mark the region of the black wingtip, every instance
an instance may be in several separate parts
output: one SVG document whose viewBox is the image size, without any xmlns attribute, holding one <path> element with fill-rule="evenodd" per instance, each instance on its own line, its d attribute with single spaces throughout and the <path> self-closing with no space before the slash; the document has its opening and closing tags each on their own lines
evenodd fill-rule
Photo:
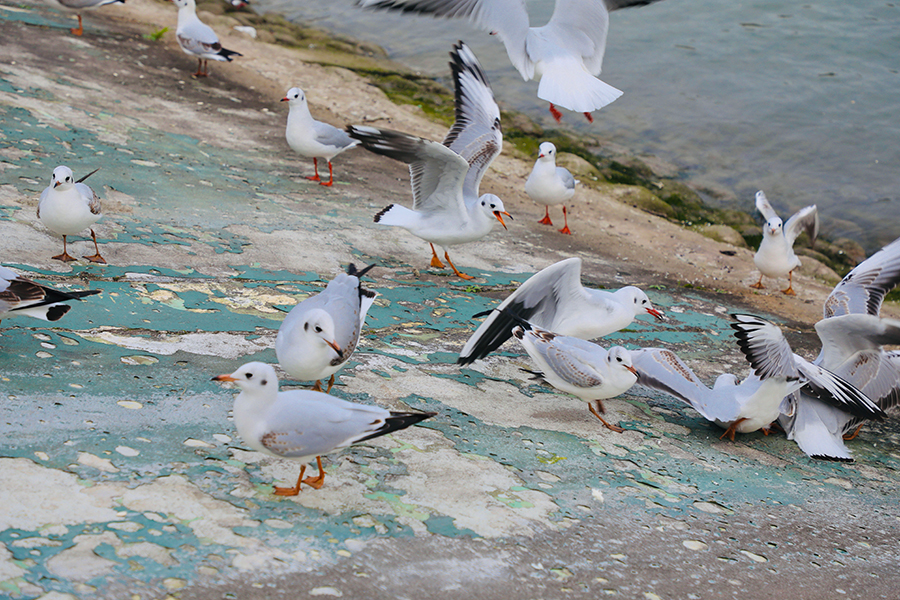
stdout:
<svg viewBox="0 0 900 600">
<path fill-rule="evenodd" d="M 379 223 L 384 215 L 391 210 L 394 206 L 394 204 L 391 204 L 383 209 L 375 215 L 374 220 L 375 223 Z"/>
<path fill-rule="evenodd" d="M 810 459 L 811 458 L 818 460 L 833 462 L 847 463 L 851 463 L 855 462 L 853 458 L 835 457 L 830 456 L 826 455 L 810 455 Z"/>
<path fill-rule="evenodd" d="M 101 169 L 101 167 L 97 167 L 97 168 L 85 175 L 81 178 L 76 181 L 76 183 L 81 183 Z"/>
<path fill-rule="evenodd" d="M 62 304 L 60 305 L 50 306 L 47 310 L 46 316 L 48 321 L 53 322 L 59 320 L 63 316 L 71 309 L 70 305 Z"/>
<path fill-rule="evenodd" d="M 349 263 L 347 270 L 347 274 L 354 277 L 360 278 L 364 276 L 373 268 L 378 265 L 375 263 L 369 265 L 360 271 L 356 267 L 354 263 Z"/>
<path fill-rule="evenodd" d="M 364 441 L 385 435 L 389 433 L 407 428 L 422 421 L 436 416 L 439 413 L 433 412 L 399 412 L 391 411 L 383 426 L 368 436 L 360 439 L 357 441 Z"/>
</svg>

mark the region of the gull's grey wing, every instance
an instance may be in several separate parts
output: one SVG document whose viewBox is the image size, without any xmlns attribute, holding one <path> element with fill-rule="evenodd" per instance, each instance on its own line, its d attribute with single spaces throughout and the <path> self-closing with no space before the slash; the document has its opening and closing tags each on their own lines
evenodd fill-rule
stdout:
<svg viewBox="0 0 900 600">
<path fill-rule="evenodd" d="M 813 246 L 817 237 L 819 228 L 819 220 L 816 205 L 811 205 L 805 207 L 790 217 L 783 227 L 784 234 L 787 240 L 788 244 L 792 246 L 797 237 L 804 231 L 809 235 L 809 246 Z"/>
<path fill-rule="evenodd" d="M 529 18 L 524 0 L 357 0 L 357 5 L 364 8 L 381 9 L 439 17 L 467 19 L 482 29 L 496 34 L 505 46 L 510 60 L 525 80 L 530 80 L 534 73 L 534 64 L 530 59 L 526 51 L 526 39 L 529 28 Z"/>
<path fill-rule="evenodd" d="M 557 176 L 562 180 L 563 184 L 566 189 L 574 189 L 577 182 L 571 172 L 566 169 L 562 167 L 557 167 L 556 172 Z"/>
<path fill-rule="evenodd" d="M 195 54 L 216 53 L 223 49 L 215 32 L 207 25 L 199 21 L 195 21 L 176 31 L 176 36 L 181 46 L 188 51 Z"/>
<path fill-rule="evenodd" d="M 841 438 L 847 422 L 848 413 L 804 394 L 796 405 L 794 415 L 789 417 L 783 414 L 778 421 L 786 431 L 788 439 L 794 440 L 803 452 L 812 458 L 844 462 L 853 462 L 852 455 Z"/>
<path fill-rule="evenodd" d="M 9 269 L 0 266 L 0 318 L 9 313 L 25 314 L 50 321 L 55 321 L 62 317 L 72 307 L 60 303 L 99 293 L 102 290 L 90 290 L 71 292 L 59 290 L 43 285 L 21 276 Z"/>
<path fill-rule="evenodd" d="M 586 69 L 594 76 L 600 75 L 605 50 L 609 24 L 608 5 L 601 0 L 596 1 L 574 0 L 557 0 L 550 20 L 545 26 L 537 29 L 534 34 L 550 39 L 574 55 L 581 58 Z"/>
<path fill-rule="evenodd" d="M 595 365 L 602 364 L 606 358 L 606 351 L 595 344 L 576 338 L 556 335 L 540 329 L 533 329 L 523 333 L 531 339 L 530 350 L 528 345 L 525 346 L 529 353 L 534 352 L 538 354 L 540 358 L 557 376 L 570 385 L 581 388 L 591 388 L 604 384 L 605 376 L 599 372 Z"/>
<path fill-rule="evenodd" d="M 413 197 L 413 209 L 424 212 L 449 212 L 461 219 L 466 218 L 468 212 L 463 199 L 462 191 L 469 164 L 464 158 L 442 144 L 396 131 L 358 125 L 351 125 L 346 129 L 351 137 L 360 141 L 367 150 L 409 164 Z"/>
<path fill-rule="evenodd" d="M 858 353 L 867 352 L 880 352 L 883 345 L 900 345 L 900 320 L 882 318 L 865 314 L 850 314 L 821 320 L 814 325 L 822 343 L 821 355 L 815 362 L 830 370 L 835 371 L 846 361 Z"/>
<path fill-rule="evenodd" d="M 366 438 L 380 429 L 389 415 L 389 411 L 379 407 L 354 404 L 336 399 L 323 398 L 328 395 L 306 390 L 295 390 L 279 393 L 278 400 L 266 417 L 265 432 L 261 437 L 261 443 L 272 452 L 287 458 L 322 455 L 347 446 Z"/>
<path fill-rule="evenodd" d="M 339 148 L 345 148 L 359 144 L 358 140 L 354 140 L 343 130 L 326 123 L 318 121 L 314 121 L 313 125 L 315 140 L 323 145 L 332 146 Z"/>
<path fill-rule="evenodd" d="M 89 208 L 92 214 L 101 214 L 101 201 L 98 195 L 88 186 L 82 183 L 76 183 L 75 186 L 83 198 L 88 202 Z"/>
<path fill-rule="evenodd" d="M 884 298 L 900 281 L 900 238 L 898 238 L 855 267 L 834 289 L 824 303 L 824 318 L 850 314 L 867 314 L 877 316 L 880 312 L 881 305 Z"/>
<path fill-rule="evenodd" d="M 774 218 L 778 218 L 778 216 L 773 207 L 772 207 L 763 191 L 759 191 L 756 193 L 755 200 L 756 208 L 763 216 L 767 221 Z"/>
<path fill-rule="evenodd" d="M 57 0 L 61 5 L 71 9 L 86 9 L 119 2 L 124 3 L 124 0 Z"/>
<path fill-rule="evenodd" d="M 715 409 L 715 404 L 712 400 L 713 393 L 675 353 L 667 349 L 655 348 L 644 348 L 630 351 L 633 365 L 638 374 L 637 383 L 656 390 L 664 392 L 688 404 L 708 420 L 713 421 L 719 419 L 726 422 L 734 418 L 729 416 L 738 407 L 732 407 L 720 406 L 719 410 L 709 410 L 711 406 Z"/>
<path fill-rule="evenodd" d="M 454 47 L 450 64 L 455 84 L 455 122 L 442 143 L 461 156 L 469 165 L 463 188 L 464 197 L 477 198 L 479 186 L 485 172 L 502 149 L 502 134 L 500 122 L 500 113 L 488 81 L 477 59 L 468 46 L 459 41 Z"/>
<path fill-rule="evenodd" d="M 793 352 L 779 327 L 768 321 L 752 315 L 740 314 L 732 314 L 736 322 L 731 324 L 738 342 L 738 346 L 744 354 L 754 371 L 760 379 L 777 376 L 796 377 L 799 373 Z"/>
<path fill-rule="evenodd" d="M 498 306 L 492 310 L 464 346 L 457 362 L 461 364 L 468 364 L 485 356 L 496 349 L 512 336 L 511 329 L 522 319 L 544 329 L 553 330 L 558 313 L 575 312 L 588 304 L 589 295 L 581 283 L 581 259 L 576 257 L 560 261 L 543 269 L 528 279 Z"/>
</svg>

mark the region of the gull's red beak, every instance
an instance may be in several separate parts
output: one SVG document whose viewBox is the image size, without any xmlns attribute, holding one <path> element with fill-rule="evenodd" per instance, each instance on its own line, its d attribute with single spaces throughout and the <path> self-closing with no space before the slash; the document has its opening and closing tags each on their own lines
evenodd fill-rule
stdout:
<svg viewBox="0 0 900 600">
<path fill-rule="evenodd" d="M 626 366 L 626 369 L 631 372 L 636 376 L 638 376 L 639 375 L 635 368 L 632 366 Z"/>
<path fill-rule="evenodd" d="M 57 181 L 54 185 L 53 187 L 55 188 L 59 186 L 62 182 L 61 181 Z"/>
<path fill-rule="evenodd" d="M 503 216 L 504 215 L 508 217 L 512 220 L 512 216 L 508 212 L 494 211 L 493 213 L 498 220 L 504 228 L 508 230 L 508 229 L 504 221 Z"/>
<path fill-rule="evenodd" d="M 287 101 L 291 100 L 289 98 L 285 97 L 281 99 L 281 102 Z"/>
<path fill-rule="evenodd" d="M 545 155 L 542 153 L 540 153 L 539 156 L 539 158 L 543 158 Z"/>
<path fill-rule="evenodd" d="M 340 346 L 334 341 L 326 341 L 326 344 L 333 348 L 337 354 L 339 358 L 343 358 L 343 352 Z"/>
<path fill-rule="evenodd" d="M 238 379 L 233 377 L 230 375 L 219 375 L 212 378 L 211 377 L 211 381 L 215 381 L 234 382 L 238 381 Z"/>
<path fill-rule="evenodd" d="M 658 310 L 654 308 L 650 308 L 646 309 L 646 313 L 647 312 L 653 316 L 658 320 L 660 321 L 665 320 L 665 316 L 663 312 Z"/>
</svg>

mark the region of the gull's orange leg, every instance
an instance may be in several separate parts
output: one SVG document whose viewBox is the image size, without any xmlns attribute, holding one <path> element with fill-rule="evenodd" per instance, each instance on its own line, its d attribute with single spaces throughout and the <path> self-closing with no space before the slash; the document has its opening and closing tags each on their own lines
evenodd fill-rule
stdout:
<svg viewBox="0 0 900 600">
<path fill-rule="evenodd" d="M 203 59 L 198 59 L 198 67 L 197 72 L 192 77 L 197 78 L 206 77 L 207 75 L 203 70 Z"/>
<path fill-rule="evenodd" d="M 437 268 L 444 268 L 445 266 L 440 260 L 432 243 L 430 243 L 433 255 L 431 261 L 430 266 Z"/>
<path fill-rule="evenodd" d="M 274 494 L 281 496 L 295 496 L 299 494 L 304 473 L 306 469 L 306 465 L 302 465 L 300 473 L 296 485 L 293 487 L 284 487 L 274 486 Z"/>
<path fill-rule="evenodd" d="M 761 274 L 760 273 L 759 281 L 756 283 L 749 286 L 750 288 L 759 289 L 765 289 L 765 287 L 762 282 L 763 275 Z"/>
<path fill-rule="evenodd" d="M 324 485 L 325 473 L 324 469 L 323 469 L 320 456 L 317 456 L 316 458 L 318 470 L 318 474 L 315 478 L 311 477 L 307 477 L 303 482 L 315 489 L 320 489 Z"/>
<path fill-rule="evenodd" d="M 615 432 L 620 433 L 624 431 L 624 429 L 618 426 L 611 424 L 604 419 L 599 412 L 604 412 L 602 403 L 598 400 L 596 401 L 598 408 L 599 406 L 600 411 L 598 412 L 593 403 L 589 403 L 589 408 L 590 412 L 602 422 L 604 426 L 611 430 Z"/>
<path fill-rule="evenodd" d="M 584 115 L 590 124 L 594 122 L 594 120 L 591 113 L 589 112 L 583 112 Z"/>
<path fill-rule="evenodd" d="M 458 270 L 455 266 L 450 259 L 447 251 L 445 249 L 445 259 L 452 269 L 457 276 L 464 280 L 469 280 L 474 279 L 474 277 L 463 273 Z"/>
<path fill-rule="evenodd" d="M 736 430 L 740 423 L 747 420 L 747 418 L 740 418 L 732 423 L 720 437 L 719 439 L 723 439 L 724 437 L 728 436 L 731 441 L 734 441 Z"/>
<path fill-rule="evenodd" d="M 65 262 L 71 262 L 77 260 L 67 253 L 67 246 L 66 235 L 63 235 L 64 249 L 63 253 L 52 257 L 52 259 L 59 260 Z"/>
<path fill-rule="evenodd" d="M 77 36 L 81 36 L 83 33 L 82 18 L 80 14 L 77 15 L 78 21 L 78 26 L 79 27 L 70 29 L 71 33 Z"/>
<path fill-rule="evenodd" d="M 537 222 L 540 224 L 553 225 L 549 215 L 549 207 L 545 207 L 545 217 Z"/>
<path fill-rule="evenodd" d="M 783 290 L 782 289 L 782 293 L 787 294 L 785 295 L 795 296 L 796 294 L 792 287 L 792 271 L 790 271 L 789 274 L 789 285 L 787 289 Z"/>
<path fill-rule="evenodd" d="M 314 157 L 314 166 L 315 172 L 314 176 L 306 176 L 307 179 L 313 181 L 321 181 L 318 173 L 317 162 L 317 158 Z"/>
<path fill-rule="evenodd" d="M 107 262 L 100 254 L 95 233 L 92 229 L 90 230 L 93 241 L 95 245 L 95 255 L 87 256 L 82 257 L 91 262 L 103 264 L 107 264 Z"/>
<path fill-rule="evenodd" d="M 561 122 L 562 113 L 557 109 L 555 107 L 551 102 L 550 105 L 549 110 L 551 114 L 557 122 Z"/>
<path fill-rule="evenodd" d="M 567 220 L 567 210 L 565 205 L 563 205 L 564 223 L 564 228 L 563 228 L 559 230 L 558 231 L 563 234 L 571 235 L 571 232 L 568 227 Z"/>
<path fill-rule="evenodd" d="M 327 186 L 329 187 L 333 185 L 333 169 L 332 164 L 329 159 L 327 162 L 328 163 L 329 173 L 329 180 L 328 182 L 320 181 L 320 185 Z"/>
<path fill-rule="evenodd" d="M 323 391 L 321 385 L 321 381 L 317 380 L 314 385 L 312 389 L 312 391 L 316 391 L 320 392 Z"/>
<path fill-rule="evenodd" d="M 334 385 L 335 381 L 335 376 L 333 373 L 330 378 L 326 393 L 330 393 L 331 390 Z"/>
<path fill-rule="evenodd" d="M 863 425 L 864 424 L 860 424 L 852 434 L 842 436 L 844 441 L 848 441 L 852 440 L 856 437 L 857 437 L 860 432 Z"/>
</svg>

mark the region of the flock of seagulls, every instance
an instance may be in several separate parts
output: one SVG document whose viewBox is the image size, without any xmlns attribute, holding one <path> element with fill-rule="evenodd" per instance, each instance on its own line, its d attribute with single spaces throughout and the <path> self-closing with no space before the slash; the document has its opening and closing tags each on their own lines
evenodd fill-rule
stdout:
<svg viewBox="0 0 900 600">
<path fill-rule="evenodd" d="M 748 373 L 742 378 L 726 372 L 709 388 L 673 351 L 663 348 L 604 347 L 592 341 L 622 330 L 640 316 L 666 319 L 641 289 L 631 286 L 611 291 L 583 287 L 580 258 L 562 260 L 533 275 L 494 308 L 474 317 L 486 317 L 460 351 L 457 362 L 463 366 L 481 360 L 514 337 L 538 369 L 524 369 L 537 379 L 587 402 L 591 413 L 615 433 L 623 430 L 603 418 L 604 402 L 640 385 L 668 393 L 723 429 L 723 437 L 779 427 L 810 456 L 830 460 L 853 460 L 844 442 L 865 420 L 881 419 L 900 402 L 900 352 L 883 349 L 900 343 L 900 321 L 879 316 L 883 297 L 900 282 L 900 238 L 853 269 L 825 300 L 824 319 L 816 324 L 823 350 L 812 363 L 793 352 L 777 325 L 753 315 L 733 314 L 736 344 L 748 361 Z M 352 264 L 321 292 L 296 304 L 280 326 L 274 347 L 280 367 L 293 379 L 316 382 L 311 390 L 280 391 L 275 367 L 254 361 L 213 380 L 237 385 L 233 420 L 242 439 L 257 452 L 297 461 L 302 466 L 295 486 L 274 488 L 277 495 L 298 495 L 302 484 L 319 489 L 325 482 L 322 455 L 411 426 L 436 415 L 428 412 L 399 412 L 343 401 L 330 395 L 337 374 L 354 352 L 377 292 L 363 287 L 362 280 L 375 265 L 359 270 Z M 344 130 L 312 118 L 304 91 L 293 86 L 282 100 L 290 104 L 284 138 L 295 153 L 314 160 L 314 180 L 325 186 L 334 185 L 332 158 L 356 146 L 409 165 L 413 208 L 394 203 L 374 215 L 375 224 L 402 228 L 430 244 L 434 268 L 445 268 L 434 244 L 458 278 L 471 279 L 451 262 L 448 248 L 481 239 L 511 218 L 499 197 L 478 191 L 485 173 L 503 148 L 500 112 L 487 78 L 472 50 L 459 41 L 450 54 L 456 101 L 455 122 L 441 142 L 367 125 L 348 125 Z M 467 19 L 501 37 L 513 64 L 526 79 L 540 78 L 539 97 L 548 101 L 557 120 L 560 106 L 587 116 L 622 94 L 596 78 L 602 63 L 610 10 L 649 3 L 654 0 L 559 0 L 548 25 L 530 28 L 522 0 L 357 0 L 362 7 Z M 63 237 L 63 252 L 52 259 L 67 262 L 77 260 L 67 252 L 67 237 L 90 229 L 96 252 L 84 259 L 104 264 L 92 226 L 101 218 L 100 199 L 83 179 L 76 181 L 69 166 L 57 166 L 38 203 L 38 218 L 49 230 Z M 803 230 L 813 244 L 819 231 L 816 206 L 805 207 L 783 224 L 761 190 L 755 205 L 766 220 L 763 240 L 754 259 L 762 277 L 790 279 L 785 294 L 793 294 L 792 273 L 799 263 L 792 245 Z M 0 318 L 23 314 L 55 322 L 71 308 L 71 302 L 100 292 L 96 290 L 69 292 L 47 288 L 0 266 Z M 542 222 L 550 225 L 549 206 L 563 204 L 564 234 L 570 234 L 565 205 L 573 196 L 578 182 L 567 169 L 556 166 L 556 146 L 545 141 L 524 187 L 530 199 L 547 207 Z M 208 60 L 227 61 L 240 54 L 222 48 L 214 32 L 197 18 L 195 0 L 173 0 L 179 9 L 176 36 L 183 51 L 198 58 L 197 78 L 208 75 Z M 303 477 L 313 458 L 319 468 L 316 477 Z M 318 158 L 327 161 L 329 180 L 319 175 Z M 107 3 L 84 1 L 77 9 Z"/>
</svg>

